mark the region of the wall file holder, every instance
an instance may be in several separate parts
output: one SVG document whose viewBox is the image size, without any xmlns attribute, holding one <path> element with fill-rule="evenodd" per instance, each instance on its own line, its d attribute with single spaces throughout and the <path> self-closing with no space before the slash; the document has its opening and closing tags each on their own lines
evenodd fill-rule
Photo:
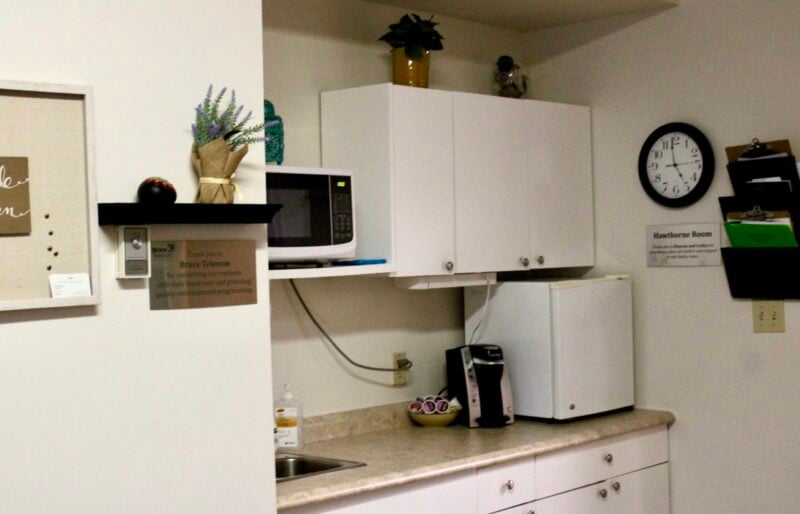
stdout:
<svg viewBox="0 0 800 514">
<path fill-rule="evenodd" d="M 800 248 L 731 248 L 721 248 L 722 256 L 731 296 L 735 298 L 762 299 L 800 299 Z M 775 195 L 756 194 L 744 197 L 719 197 L 723 219 L 727 219 L 728 213 L 750 211 L 757 207 L 764 212 L 777 211 L 789 211 L 794 227 L 800 227 L 798 220 L 800 209 L 793 207 L 793 195 Z"/>
<path fill-rule="evenodd" d="M 800 299 L 800 248 L 721 248 L 722 256 L 731 296 L 735 298 L 756 299 Z"/>
<path fill-rule="evenodd" d="M 737 196 L 746 196 L 754 194 L 783 194 L 800 195 L 800 182 L 795 157 L 791 155 L 787 156 L 748 161 L 740 161 L 729 163 L 727 167 L 734 191 Z"/>
</svg>

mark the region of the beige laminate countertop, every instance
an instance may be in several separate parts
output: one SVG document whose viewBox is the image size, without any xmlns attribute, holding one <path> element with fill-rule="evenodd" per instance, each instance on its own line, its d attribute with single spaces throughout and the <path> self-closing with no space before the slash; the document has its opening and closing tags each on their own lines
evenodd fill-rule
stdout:
<svg viewBox="0 0 800 514">
<path fill-rule="evenodd" d="M 470 429 L 459 425 L 440 428 L 405 426 L 306 444 L 301 453 L 314 456 L 365 462 L 366 466 L 297 479 L 277 484 L 277 507 L 281 509 L 305 505 L 478 468 L 515 459 L 532 456 L 664 424 L 671 424 L 676 420 L 670 412 L 650 410 L 635 410 L 559 424 L 520 420 L 507 427 L 496 429 Z"/>
</svg>

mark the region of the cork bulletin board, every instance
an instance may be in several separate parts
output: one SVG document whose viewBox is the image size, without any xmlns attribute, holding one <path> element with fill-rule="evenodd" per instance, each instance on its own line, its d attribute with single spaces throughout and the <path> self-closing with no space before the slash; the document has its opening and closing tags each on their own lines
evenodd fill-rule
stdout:
<svg viewBox="0 0 800 514">
<path fill-rule="evenodd" d="M 98 282 L 96 203 L 94 193 L 91 89 L 85 87 L 0 81 L 0 310 L 11 310 L 99 304 Z"/>
</svg>

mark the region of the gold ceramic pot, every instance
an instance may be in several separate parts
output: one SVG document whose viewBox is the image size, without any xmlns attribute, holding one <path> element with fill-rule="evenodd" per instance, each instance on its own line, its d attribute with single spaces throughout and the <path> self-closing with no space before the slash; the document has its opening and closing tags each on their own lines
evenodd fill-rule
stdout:
<svg viewBox="0 0 800 514">
<path fill-rule="evenodd" d="M 428 88 L 428 81 L 430 57 L 430 52 L 426 50 L 420 59 L 409 58 L 405 53 L 405 48 L 394 48 L 392 51 L 393 69 L 393 84 Z"/>
</svg>

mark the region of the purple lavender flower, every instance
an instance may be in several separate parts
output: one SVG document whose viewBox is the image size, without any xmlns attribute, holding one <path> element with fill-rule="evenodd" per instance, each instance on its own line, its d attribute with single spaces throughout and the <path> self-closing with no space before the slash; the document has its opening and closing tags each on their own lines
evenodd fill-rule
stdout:
<svg viewBox="0 0 800 514">
<path fill-rule="evenodd" d="M 229 147 L 233 150 L 240 146 L 264 140 L 263 133 L 263 124 L 246 127 L 246 123 L 251 119 L 252 111 L 242 120 L 238 121 L 244 107 L 236 105 L 236 91 L 231 88 L 231 100 L 221 109 L 221 102 L 229 88 L 225 87 L 214 96 L 213 85 L 210 85 L 202 102 L 195 107 L 195 122 L 190 126 L 195 145 L 199 148 L 217 138 L 224 138 Z"/>
</svg>

